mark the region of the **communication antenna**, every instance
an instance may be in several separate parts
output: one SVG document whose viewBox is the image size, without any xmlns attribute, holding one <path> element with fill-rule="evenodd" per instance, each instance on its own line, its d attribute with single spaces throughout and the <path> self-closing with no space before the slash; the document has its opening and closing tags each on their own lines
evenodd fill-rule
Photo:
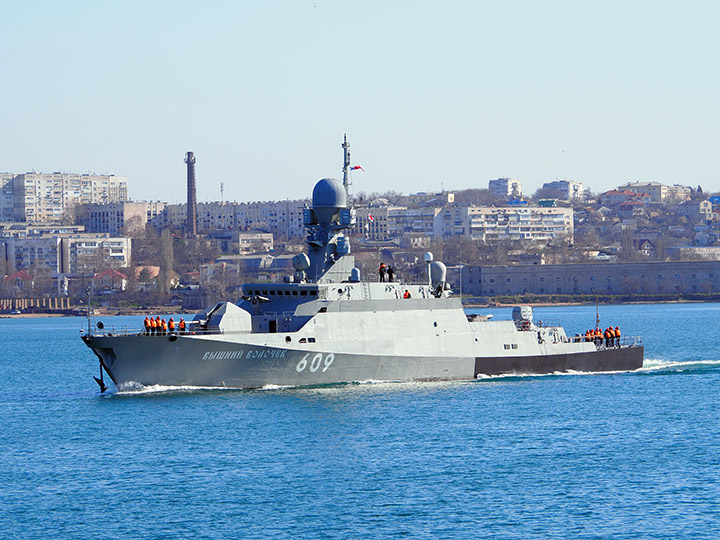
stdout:
<svg viewBox="0 0 720 540">
<path fill-rule="evenodd" d="M 221 203 L 224 202 L 224 184 L 222 181 L 220 184 L 220 191 L 221 197 L 220 201 Z"/>
<path fill-rule="evenodd" d="M 348 202 L 350 199 L 350 186 L 351 184 L 349 178 L 350 159 L 350 154 L 349 149 L 350 145 L 347 141 L 347 136 L 348 135 L 344 134 L 344 141 L 342 145 L 344 152 L 344 160 L 342 172 L 343 172 L 343 185 L 345 189 Z"/>
<path fill-rule="evenodd" d="M 599 294 L 600 293 L 596 292 L 596 329 L 599 329 L 600 327 L 599 307 Z"/>
</svg>

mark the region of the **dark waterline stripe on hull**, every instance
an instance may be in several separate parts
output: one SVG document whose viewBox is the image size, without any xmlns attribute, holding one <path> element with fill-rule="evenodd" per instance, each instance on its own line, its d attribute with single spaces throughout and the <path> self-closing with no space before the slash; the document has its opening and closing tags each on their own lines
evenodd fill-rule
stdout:
<svg viewBox="0 0 720 540">
<path fill-rule="evenodd" d="M 498 357 L 491 358 L 483 357 L 475 357 L 475 378 L 479 375 L 523 374 L 542 374 L 571 371 L 587 372 L 606 371 L 628 371 L 642 368 L 644 347 L 630 347 L 628 348 L 602 350 L 594 352 L 533 356 Z"/>
</svg>

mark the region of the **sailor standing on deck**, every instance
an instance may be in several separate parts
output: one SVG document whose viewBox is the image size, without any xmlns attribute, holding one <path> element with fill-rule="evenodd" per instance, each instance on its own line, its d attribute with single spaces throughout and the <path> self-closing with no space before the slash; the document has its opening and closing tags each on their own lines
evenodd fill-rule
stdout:
<svg viewBox="0 0 720 540">
<path fill-rule="evenodd" d="M 150 325 L 150 321 L 148 316 L 146 316 L 144 322 L 144 331 L 145 335 L 150 335 L 151 328 Z"/>
<path fill-rule="evenodd" d="M 168 329 L 170 333 L 174 333 L 175 329 L 175 323 L 173 317 L 170 317 L 169 321 L 168 322 Z"/>
<path fill-rule="evenodd" d="M 178 329 L 180 334 L 184 334 L 186 329 L 186 324 L 184 320 L 185 319 L 181 317 L 181 318 L 178 325 Z"/>
<path fill-rule="evenodd" d="M 379 269 L 379 274 L 380 282 L 385 282 L 385 280 L 387 269 L 386 265 L 383 263 L 381 263 Z"/>
<path fill-rule="evenodd" d="M 615 346 L 618 347 L 620 346 L 620 339 L 621 335 L 620 331 L 619 326 L 616 326 L 614 331 L 615 337 Z"/>
</svg>

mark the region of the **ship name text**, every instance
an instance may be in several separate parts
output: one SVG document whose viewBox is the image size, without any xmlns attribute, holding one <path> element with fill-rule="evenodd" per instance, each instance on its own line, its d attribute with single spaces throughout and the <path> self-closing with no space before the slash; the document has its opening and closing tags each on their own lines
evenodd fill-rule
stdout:
<svg viewBox="0 0 720 540">
<path fill-rule="evenodd" d="M 243 358 L 250 359 L 273 358 L 284 358 L 287 352 L 287 349 L 253 349 L 245 351 L 242 349 L 237 350 L 213 351 L 206 351 L 201 359 L 205 360 L 214 360 L 237 359 Z"/>
</svg>

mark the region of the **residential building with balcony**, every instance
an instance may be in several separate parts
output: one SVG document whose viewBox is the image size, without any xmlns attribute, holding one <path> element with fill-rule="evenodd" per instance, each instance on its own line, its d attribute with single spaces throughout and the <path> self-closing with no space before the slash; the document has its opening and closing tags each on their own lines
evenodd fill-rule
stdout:
<svg viewBox="0 0 720 540">
<path fill-rule="evenodd" d="M 527 206 L 485 207 L 456 206 L 443 208 L 435 218 L 434 234 L 436 238 L 448 238 L 456 236 L 464 236 L 473 240 L 491 243 L 503 240 L 519 240 L 546 241 L 554 239 L 566 239 L 571 242 L 573 238 L 573 208 Z"/>
<path fill-rule="evenodd" d="M 65 173 L 58 172 L 49 174 L 32 172 L 15 175 L 10 182 L 4 181 L 0 197 L 2 201 L 1 205 L 4 209 L 7 205 L 6 199 L 12 191 L 13 205 L 13 221 L 36 223 L 50 223 L 63 221 L 67 213 L 72 213 L 77 205 L 93 203 L 109 203 L 127 200 L 127 178 L 123 176 Z"/>
</svg>

